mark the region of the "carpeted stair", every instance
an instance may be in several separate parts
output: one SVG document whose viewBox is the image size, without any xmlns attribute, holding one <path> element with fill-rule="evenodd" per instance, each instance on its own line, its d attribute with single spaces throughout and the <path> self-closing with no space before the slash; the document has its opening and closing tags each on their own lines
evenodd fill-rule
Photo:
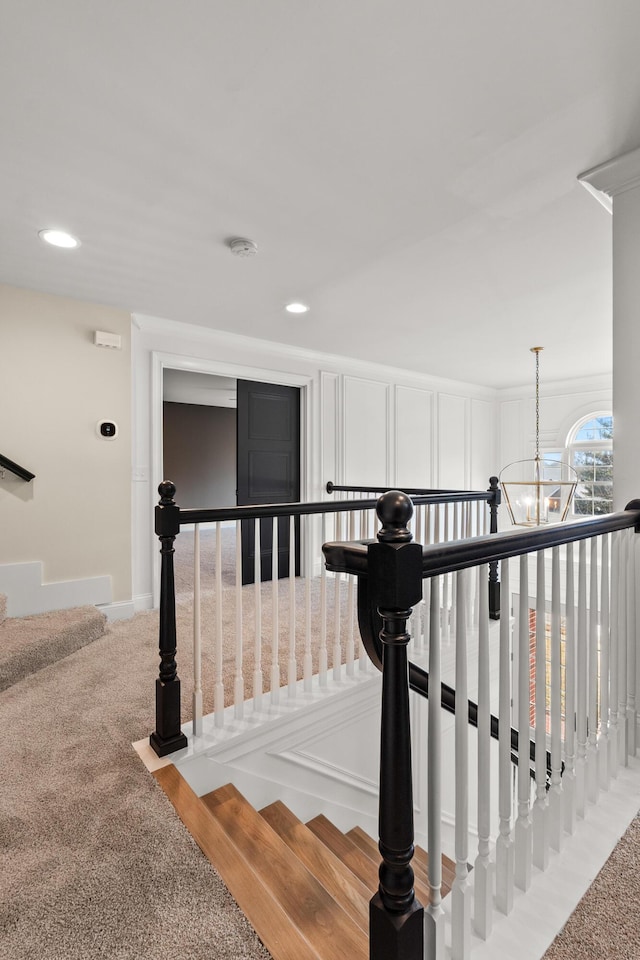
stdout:
<svg viewBox="0 0 640 960">
<path fill-rule="evenodd" d="M 4 690 L 26 677 L 63 658 L 102 636 L 105 632 L 106 616 L 92 605 L 18 618 L 4 618 L 4 597 L 0 597 L 0 691 Z"/>
<path fill-rule="evenodd" d="M 375 842 L 358 828 L 344 834 L 321 815 L 305 825 L 279 800 L 258 813 L 231 783 L 199 798 L 171 763 L 154 774 L 190 833 L 217 871 L 275 960 L 367 960 L 369 953 L 368 934 L 369 900 L 378 887 L 379 854 Z M 426 853 L 420 849 L 416 857 L 416 894 L 425 906 L 430 896 L 426 878 Z M 455 868 L 451 861 L 443 857 L 443 895 L 449 892 Z"/>
</svg>

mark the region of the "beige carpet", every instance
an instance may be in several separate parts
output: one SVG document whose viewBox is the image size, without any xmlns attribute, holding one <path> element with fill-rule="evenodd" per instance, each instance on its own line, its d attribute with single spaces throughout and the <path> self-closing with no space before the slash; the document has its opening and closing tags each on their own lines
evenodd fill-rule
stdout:
<svg viewBox="0 0 640 960">
<path fill-rule="evenodd" d="M 614 849 L 606 863 L 561 932 L 544 955 L 544 960 L 640 960 L 640 817 L 636 817 Z"/>
</svg>

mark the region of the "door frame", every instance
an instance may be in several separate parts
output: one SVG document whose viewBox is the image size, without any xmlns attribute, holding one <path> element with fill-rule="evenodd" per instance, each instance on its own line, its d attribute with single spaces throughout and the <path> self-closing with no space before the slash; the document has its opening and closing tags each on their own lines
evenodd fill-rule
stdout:
<svg viewBox="0 0 640 960">
<path fill-rule="evenodd" d="M 300 494 L 302 502 L 309 499 L 309 491 L 311 480 L 311 426 L 313 422 L 313 377 L 277 370 L 158 351 L 151 352 L 151 490 L 157 504 L 157 488 L 163 479 L 163 378 L 165 369 L 171 369 L 222 376 L 238 379 L 259 381 L 300 388 Z M 160 560 L 158 547 L 154 533 L 152 547 L 153 607 L 159 606 L 160 582 Z"/>
</svg>

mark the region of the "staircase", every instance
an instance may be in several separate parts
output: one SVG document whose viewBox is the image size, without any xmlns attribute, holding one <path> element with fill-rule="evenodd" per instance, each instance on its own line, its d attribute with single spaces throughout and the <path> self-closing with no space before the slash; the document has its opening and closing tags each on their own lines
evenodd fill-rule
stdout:
<svg viewBox="0 0 640 960">
<path fill-rule="evenodd" d="M 357 827 L 344 834 L 321 814 L 304 825 L 280 800 L 257 812 L 231 783 L 199 798 L 172 764 L 157 769 L 154 775 L 173 804 L 182 821 L 219 874 L 275 960 L 368 960 L 369 900 L 378 888 L 378 866 L 380 859 L 376 843 Z M 429 903 L 426 853 L 418 847 L 414 861 L 416 896 L 425 906 Z M 453 862 L 443 856 L 443 895 L 449 892 L 455 870 Z"/>
<path fill-rule="evenodd" d="M 4 616 L 6 608 L 5 598 L 0 595 L 0 691 L 4 690 L 28 676 L 46 667 L 101 637 L 105 633 L 106 616 L 94 606 L 86 606 L 22 617 L 8 618 Z"/>
</svg>

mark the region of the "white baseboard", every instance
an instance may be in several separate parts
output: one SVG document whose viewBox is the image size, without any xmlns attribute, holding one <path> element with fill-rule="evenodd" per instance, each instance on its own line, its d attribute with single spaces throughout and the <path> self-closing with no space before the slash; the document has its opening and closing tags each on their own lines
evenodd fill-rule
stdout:
<svg viewBox="0 0 640 960">
<path fill-rule="evenodd" d="M 48 583 L 43 583 L 42 562 L 35 562 L 0 564 L 0 593 L 7 596 L 6 617 L 19 617 L 88 605 L 110 604 L 112 599 L 111 576 L 104 576 Z"/>
<path fill-rule="evenodd" d="M 106 615 L 108 621 L 113 621 L 129 619 L 135 614 L 136 610 L 135 605 L 133 600 L 129 601 L 123 601 L 106 604 L 96 604 L 97 608 Z"/>
<path fill-rule="evenodd" d="M 153 597 L 151 593 L 148 594 L 138 595 L 134 597 L 132 602 L 133 604 L 135 613 L 150 610 L 154 608 L 153 601 Z"/>
</svg>

